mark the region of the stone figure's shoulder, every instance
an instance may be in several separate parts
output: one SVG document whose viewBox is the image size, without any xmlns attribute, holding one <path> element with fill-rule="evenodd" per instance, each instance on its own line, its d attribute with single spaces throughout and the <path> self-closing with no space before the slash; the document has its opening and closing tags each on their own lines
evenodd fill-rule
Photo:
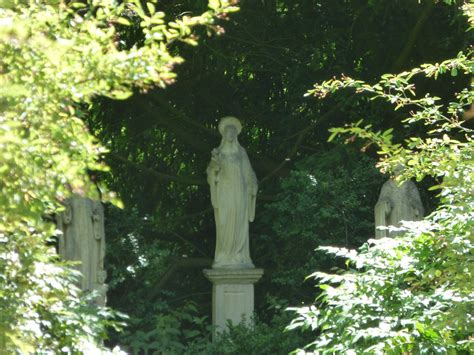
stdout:
<svg viewBox="0 0 474 355">
<path fill-rule="evenodd" d="M 243 156 L 244 158 L 248 160 L 248 156 L 247 152 L 245 148 L 241 146 L 239 146 L 239 155 Z"/>
<path fill-rule="evenodd" d="M 408 196 L 411 196 L 415 190 L 418 191 L 418 190 L 415 183 L 411 180 L 406 180 L 408 181 L 405 181 L 400 185 L 397 184 L 398 193 L 401 194 Z"/>
<path fill-rule="evenodd" d="M 406 181 L 407 188 L 410 189 L 414 189 L 418 190 L 416 183 L 412 180 L 407 180 L 409 181 Z"/>
<path fill-rule="evenodd" d="M 99 212 L 99 213 L 103 211 L 103 206 L 101 201 L 95 200 L 91 200 L 91 204 L 93 208 L 93 210 Z"/>
<path fill-rule="evenodd" d="M 387 195 L 393 193 L 397 187 L 395 182 L 392 179 L 388 179 L 383 185 L 381 189 L 381 195 Z"/>
</svg>

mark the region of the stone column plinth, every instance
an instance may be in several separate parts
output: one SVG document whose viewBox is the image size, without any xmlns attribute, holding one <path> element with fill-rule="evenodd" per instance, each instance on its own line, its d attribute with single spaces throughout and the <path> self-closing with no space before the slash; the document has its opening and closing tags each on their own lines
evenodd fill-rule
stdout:
<svg viewBox="0 0 474 355">
<path fill-rule="evenodd" d="M 229 319 L 235 325 L 239 324 L 244 319 L 247 324 L 251 326 L 251 319 L 253 315 L 254 307 L 254 284 L 263 276 L 263 269 L 257 269 L 204 269 L 204 275 L 213 283 L 212 302 L 212 322 L 215 327 L 215 334 L 227 330 L 227 323 Z"/>
</svg>

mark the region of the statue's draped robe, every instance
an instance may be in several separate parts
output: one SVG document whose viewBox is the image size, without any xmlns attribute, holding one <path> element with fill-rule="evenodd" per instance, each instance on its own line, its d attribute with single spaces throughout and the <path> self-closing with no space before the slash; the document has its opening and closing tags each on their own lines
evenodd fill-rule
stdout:
<svg viewBox="0 0 474 355">
<path fill-rule="evenodd" d="M 103 207 L 100 202 L 77 196 L 75 196 L 67 200 L 65 205 L 66 210 L 57 217 L 58 228 L 63 232 L 59 239 L 59 253 L 63 259 L 70 261 L 77 261 L 81 263 L 75 267 L 80 271 L 82 275 L 78 286 L 84 291 L 88 291 L 95 290 L 100 294 L 95 303 L 105 306 L 105 299 L 106 287 L 105 283 L 106 273 L 104 269 L 105 246 L 104 215 Z"/>
<path fill-rule="evenodd" d="M 216 228 L 216 248 L 213 268 L 254 268 L 249 253 L 249 222 L 253 221 L 255 213 L 255 196 L 257 188 L 257 180 L 245 151 L 240 145 L 238 151 L 233 153 L 227 153 L 217 150 L 219 165 L 219 170 L 214 170 L 211 163 L 208 169 L 208 180 L 211 190 L 211 199 L 214 209 Z"/>
<path fill-rule="evenodd" d="M 413 181 L 405 181 L 399 186 L 394 180 L 390 179 L 383 186 L 377 203 L 374 210 L 375 214 L 376 238 L 393 237 L 400 233 L 394 231 L 382 230 L 377 229 L 378 226 L 400 226 L 400 221 L 417 221 L 422 219 L 424 215 L 424 210 L 418 189 Z"/>
</svg>

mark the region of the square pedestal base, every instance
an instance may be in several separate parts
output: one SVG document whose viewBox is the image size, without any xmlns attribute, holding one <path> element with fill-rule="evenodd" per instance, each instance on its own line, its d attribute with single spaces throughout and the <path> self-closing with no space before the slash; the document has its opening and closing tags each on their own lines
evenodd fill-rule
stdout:
<svg viewBox="0 0 474 355">
<path fill-rule="evenodd" d="M 204 275 L 213 283 L 212 302 L 212 319 L 215 331 L 213 339 L 218 332 L 227 331 L 228 321 L 235 325 L 239 324 L 243 321 L 250 325 L 254 309 L 254 284 L 263 276 L 263 269 L 204 269 Z"/>
</svg>

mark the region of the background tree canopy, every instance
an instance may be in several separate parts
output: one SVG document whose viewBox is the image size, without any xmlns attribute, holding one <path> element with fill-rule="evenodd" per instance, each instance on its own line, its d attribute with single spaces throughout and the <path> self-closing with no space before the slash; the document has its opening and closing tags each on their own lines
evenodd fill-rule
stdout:
<svg viewBox="0 0 474 355">
<path fill-rule="evenodd" d="M 364 125 L 362 120 L 345 127 L 333 128 L 330 140 L 341 134 L 352 134 L 378 146 L 379 161 L 378 166 L 382 171 L 398 171 L 402 166 L 402 173 L 394 178 L 401 182 L 413 178 L 420 181 L 429 175 L 436 180 L 430 190 L 438 190 L 439 203 L 435 210 L 420 222 L 406 221 L 401 225 L 402 236 L 370 240 L 357 251 L 344 248 L 324 247 L 319 249 L 346 260 L 347 268 L 330 273 L 316 271 L 311 275 L 318 279 L 322 293 L 312 306 L 296 308 L 299 315 L 288 329 L 295 327 L 311 328 L 316 331 L 313 340 L 304 347 L 321 354 L 344 353 L 425 353 L 471 354 L 474 349 L 473 333 L 474 273 L 472 254 L 474 247 L 474 227 L 472 218 L 474 211 L 473 130 L 470 126 L 474 96 L 473 83 L 454 93 L 449 100 L 429 94 L 418 96 L 414 82 L 418 76 L 435 80 L 444 75 L 472 77 L 474 64 L 471 47 L 452 57 L 435 64 L 424 64 L 395 75 L 385 73 L 374 85 L 345 76 L 340 79 L 330 79 L 316 85 L 309 93 L 319 98 L 323 98 L 341 89 L 352 88 L 357 93 L 388 102 L 407 116 L 403 121 L 408 125 L 424 124 L 425 133 L 407 137 L 402 141 L 393 141 L 392 129 L 374 131 L 371 124 Z M 462 10 L 469 20 L 470 30 L 474 29 L 474 3 L 463 4 Z"/>
<path fill-rule="evenodd" d="M 0 1 L 0 16 L 0 164 L 0 352 L 5 353 L 98 353 L 103 347 L 101 339 L 106 336 L 106 326 L 110 326 L 110 310 L 92 308 L 74 284 L 75 275 L 65 262 L 59 260 L 54 249 L 55 227 L 51 217 L 61 211 L 61 203 L 72 194 L 84 195 L 94 198 L 99 197 L 87 172 L 106 170 L 100 159 L 105 150 L 90 133 L 83 119 L 88 115 L 87 106 L 95 97 L 104 96 L 117 99 L 129 97 L 133 88 L 144 90 L 154 86 L 164 87 L 172 82 L 175 75 L 172 68 L 183 60 L 167 46 L 176 41 L 194 44 L 196 39 L 191 29 L 199 24 L 214 32 L 216 19 L 225 17 L 236 8 L 226 1 L 211 1 L 208 10 L 196 16 L 184 16 L 166 23 L 163 12 L 156 12 L 153 4 L 147 4 L 145 9 L 139 1 L 91 1 L 86 3 L 70 2 L 32 2 Z M 135 28 L 145 37 L 140 44 L 125 47 L 117 40 L 120 27 L 130 25 L 130 19 L 140 24 Z"/>
<path fill-rule="evenodd" d="M 111 306 L 129 313 L 137 324 L 129 329 L 130 343 L 139 336 L 135 346 L 157 339 L 160 317 L 192 301 L 198 305 L 196 317 L 210 314 L 210 286 L 200 270 L 210 264 L 215 246 L 213 218 L 205 175 L 211 149 L 217 146 L 220 138 L 215 126 L 221 116 L 234 115 L 243 121 L 244 129 L 239 140 L 246 147 L 260 183 L 256 221 L 251 226 L 251 252 L 255 264 L 267 272 L 257 288 L 257 317 L 268 323 L 285 305 L 314 300 L 314 287 L 303 278 L 316 269 L 328 270 L 337 263 L 333 258 L 312 252 L 318 245 L 327 244 L 355 247 L 373 236 L 373 208 L 384 178 L 375 169 L 375 149 L 352 137 L 353 145 L 343 147 L 327 142 L 329 128 L 364 118 L 377 129 L 395 128 L 395 141 L 424 132 L 422 123 L 408 126 L 401 122 L 404 112 L 394 112 L 388 103 L 370 101 L 369 97 L 340 91 L 323 101 L 303 96 L 313 83 L 343 74 L 373 82 L 384 73 L 401 71 L 426 62 L 437 62 L 468 46 L 467 23 L 456 5 L 432 1 L 415 2 L 410 0 L 384 1 L 240 1 L 240 11 L 223 24 L 225 35 L 215 39 L 202 38 L 199 47 L 190 49 L 178 44 L 172 49 L 187 59 L 177 70 L 178 80 L 172 87 L 139 93 L 124 101 L 100 100 L 95 102 L 89 124 L 93 132 L 111 150 L 105 159 L 112 172 L 100 176 L 125 202 L 125 210 L 108 209 L 108 235 L 109 299 Z M 416 79 L 417 93 L 429 92 L 447 100 L 470 81 L 467 76 L 447 76 L 434 81 Z M 162 1 L 158 6 L 173 17 L 187 11 L 198 13 L 206 6 L 204 1 Z M 426 209 L 432 211 L 437 200 L 422 187 L 432 184 L 427 180 L 420 185 Z M 122 35 L 128 45 L 142 41 L 130 27 Z"/>
<path fill-rule="evenodd" d="M 165 0 L 152 4 L 133 0 L 120 2 L 93 0 L 78 4 L 34 4 L 16 7 L 16 2 L 0 2 L 0 51 L 2 55 L 0 116 L 2 179 L 0 239 L 0 312 L 0 344 L 22 351 L 61 349 L 83 351 L 83 341 L 105 336 L 106 321 L 95 329 L 96 314 L 84 310 L 66 268 L 40 269 L 38 265 L 57 265 L 50 247 L 54 228 L 48 219 L 71 193 L 91 191 L 94 184 L 118 193 L 125 207 L 106 206 L 108 305 L 131 316 L 124 334 L 109 333 L 108 345 L 119 344 L 132 351 L 174 353 L 286 353 L 312 340 L 312 333 L 281 333 L 292 317 L 284 309 L 289 305 L 313 302 L 317 291 L 305 277 L 316 270 L 325 272 L 344 265 L 343 260 L 313 250 L 322 244 L 355 248 L 374 236 L 373 208 L 385 177 L 376 170 L 376 148 L 355 134 L 329 142 L 328 129 L 365 118 L 375 132 L 393 128 L 393 140 L 400 143 L 407 137 L 427 137 L 424 122 L 405 123 L 406 111 L 393 111 L 389 101 L 372 101 L 369 95 L 339 90 L 322 101 L 305 95 L 315 83 L 343 75 L 374 83 L 385 73 L 401 72 L 428 62 L 436 63 L 453 56 L 470 45 L 467 20 L 459 9 L 463 1 L 407 0 L 240 0 L 240 12 L 229 14 L 237 1 Z M 256 289 L 256 331 L 237 326 L 215 344 L 210 344 L 211 285 L 201 272 L 212 263 L 215 243 L 214 219 L 205 174 L 211 150 L 219 144 L 217 121 L 228 114 L 238 117 L 245 126 L 239 138 L 248 153 L 260 183 L 255 222 L 251 225 L 250 250 L 255 265 L 266 270 Z M 471 76 L 453 74 L 430 80 L 415 77 L 416 92 L 422 97 L 429 92 L 445 104 L 470 83 Z M 426 211 L 432 212 L 438 204 L 438 197 L 427 189 L 437 176 L 419 182 Z M 37 324 L 25 334 L 23 324 Z M 222 37 L 206 36 L 217 31 Z"/>
</svg>

